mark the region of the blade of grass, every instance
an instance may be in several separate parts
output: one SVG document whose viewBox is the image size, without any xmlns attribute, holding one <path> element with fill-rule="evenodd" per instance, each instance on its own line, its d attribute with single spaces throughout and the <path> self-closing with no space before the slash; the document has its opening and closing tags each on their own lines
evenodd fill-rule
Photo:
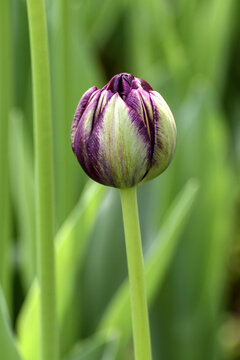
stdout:
<svg viewBox="0 0 240 360">
<path fill-rule="evenodd" d="M 86 178 L 80 170 L 79 165 L 73 155 L 70 143 L 70 129 L 75 109 L 79 101 L 80 96 L 93 84 L 102 85 L 103 79 L 100 64 L 98 63 L 94 48 L 86 41 L 81 22 L 81 6 L 72 6 L 71 2 L 62 0 L 53 3 L 51 11 L 53 16 L 50 18 L 51 30 L 50 36 L 51 46 L 52 79 L 53 83 L 54 133 L 54 142 L 56 198 L 57 228 L 61 225 L 68 215 L 75 204 L 83 188 L 84 184 Z"/>
<path fill-rule="evenodd" d="M 64 348 L 66 341 L 68 346 L 69 339 L 76 330 L 79 321 L 80 321 L 74 310 L 71 306 L 71 300 L 75 295 L 74 290 L 76 272 L 81 268 L 90 232 L 95 222 L 99 206 L 105 192 L 105 188 L 96 184 L 91 182 L 84 191 L 77 205 L 68 218 L 59 230 L 56 236 L 56 269 L 57 283 L 58 309 L 58 318 L 62 335 L 61 340 L 61 347 Z M 39 319 L 38 315 L 39 303 L 39 289 L 37 281 L 35 281 L 25 301 L 17 321 L 17 329 L 19 345 L 25 360 L 34 360 L 38 359 L 37 346 L 38 348 L 38 327 Z M 68 328 L 65 322 L 67 313 L 73 321 Z"/>
<path fill-rule="evenodd" d="M 68 220 L 60 230 L 56 238 L 58 246 L 57 251 L 57 280 L 57 287 L 60 300 L 58 310 L 61 332 L 61 348 L 62 352 L 66 351 L 76 341 L 78 337 L 79 328 L 81 328 L 81 289 L 79 285 L 79 275 L 82 270 L 85 252 L 87 247 L 91 232 L 96 220 L 101 202 L 106 191 L 104 187 L 90 181 L 81 196 L 81 200 L 72 212 Z"/>
<path fill-rule="evenodd" d="M 13 195 L 13 204 L 15 208 L 16 218 L 18 229 L 18 234 L 19 240 L 18 245 L 20 270 L 24 289 L 27 290 L 32 282 L 36 275 L 36 242 L 35 215 L 34 192 L 34 184 L 33 165 L 28 136 L 24 122 L 23 115 L 20 110 L 14 110 L 11 114 L 11 126 L 10 150 L 11 160 L 10 164 L 11 168 L 11 191 Z M 18 160 L 16 163 L 16 154 L 18 154 Z"/>
<path fill-rule="evenodd" d="M 220 319 L 215 316 L 217 311 L 219 316 L 219 293 L 212 280 L 216 276 L 215 269 L 217 254 L 221 253 L 225 261 L 228 257 L 228 253 L 224 249 L 227 245 L 226 230 L 222 226 L 228 222 L 230 214 L 228 204 L 223 201 L 224 197 L 230 199 L 229 189 L 234 190 L 230 184 L 223 185 L 230 174 L 231 163 L 226 142 L 227 134 L 226 127 L 221 134 L 225 137 L 219 137 L 219 130 L 222 126 L 222 119 L 214 117 L 212 112 L 215 105 L 216 93 L 212 91 L 202 79 L 197 79 L 192 82 L 192 87 L 187 100 L 183 103 L 183 107 L 175 118 L 179 118 L 178 136 L 178 147 L 174 161 L 175 170 L 167 181 L 173 184 L 173 192 L 185 181 L 187 177 L 192 174 L 200 179 L 201 187 L 197 203 L 191 215 L 191 220 L 185 228 L 181 244 L 177 251 L 175 261 L 168 275 L 163 294 L 159 293 L 154 304 L 153 314 L 155 334 L 161 334 L 161 336 L 155 336 L 155 353 L 165 358 L 175 359 L 177 354 L 178 359 L 191 360 L 212 359 L 214 348 L 216 349 L 216 327 L 219 323 Z M 224 279 L 219 273 L 219 285 L 223 286 Z M 219 213 L 226 215 L 225 221 L 219 219 Z M 158 201 L 162 199 L 160 195 L 164 188 L 159 190 Z M 222 231 L 220 238 L 218 231 Z M 218 232 L 214 230 L 216 225 Z"/>
<path fill-rule="evenodd" d="M 83 316 L 83 336 L 89 337 L 94 332 L 103 313 L 113 294 L 118 288 L 127 275 L 127 268 L 123 228 L 121 213 L 121 206 L 118 191 L 112 188 L 108 190 L 100 209 L 96 224 L 91 235 L 91 241 L 87 250 L 84 263 L 83 276 L 83 292 L 82 296 Z M 96 293 L 98 295 L 96 301 Z"/>
<path fill-rule="evenodd" d="M 0 341 L 1 357 L 2 359 L 11 360 L 21 360 L 21 357 L 17 349 L 17 348 L 13 334 L 9 326 L 9 319 L 4 298 L 1 287 L 0 285 Z"/>
<path fill-rule="evenodd" d="M 169 267 L 176 249 L 180 235 L 188 218 L 198 190 L 198 185 L 196 181 L 190 180 L 180 194 L 175 200 L 168 214 L 168 216 L 164 222 L 159 233 L 156 238 L 154 245 L 149 254 L 146 260 L 145 272 L 146 278 L 146 286 L 149 306 L 152 303 L 157 290 L 161 287 L 164 277 Z M 102 318 L 99 326 L 99 330 L 113 331 L 111 330 L 120 331 L 121 335 L 120 344 L 120 350 L 122 351 L 126 345 L 130 337 L 131 331 L 130 300 L 128 283 L 127 280 L 113 298 L 106 310 Z"/>
<path fill-rule="evenodd" d="M 58 340 L 56 316 L 55 277 L 54 236 L 53 213 L 53 170 L 52 151 L 51 96 L 47 30 L 45 8 L 45 4 L 44 0 L 35 1 L 33 0 L 27 0 L 27 4 L 29 24 L 33 86 L 34 110 L 35 153 L 36 189 L 37 246 L 37 249 L 40 290 L 40 349 L 41 359 L 46 360 L 58 360 Z"/>
<path fill-rule="evenodd" d="M 208 173 L 213 168 L 212 163 L 214 161 L 214 170 L 208 178 L 208 184 L 209 198 L 212 196 L 213 200 L 209 206 L 209 210 L 211 215 L 211 225 L 208 230 L 209 236 L 207 251 L 205 251 L 204 266 L 202 270 L 202 279 L 200 283 L 197 301 L 193 315 L 196 325 L 200 328 L 204 328 L 203 334 L 206 344 L 202 348 L 201 354 L 198 358 L 219 358 L 221 351 L 217 336 L 219 329 L 219 318 L 225 306 L 226 294 L 226 283 L 228 275 L 226 271 L 229 265 L 230 252 L 232 244 L 234 215 L 236 192 L 236 183 L 232 173 L 231 165 L 226 150 L 228 149 L 227 138 L 227 130 L 222 116 L 217 110 L 213 108 L 206 115 L 206 120 L 209 124 L 208 132 L 209 142 L 211 144 L 213 160 L 205 167 Z"/>
<path fill-rule="evenodd" d="M 2 0 L 0 4 L 0 50 L 1 54 L 0 59 L 0 200 L 0 278 L 0 282 L 7 300 L 9 307 L 11 302 L 10 297 L 11 290 L 10 271 L 10 248 L 11 246 L 9 232 L 10 232 L 9 223 L 10 219 L 9 194 L 9 150 L 8 143 L 9 121 L 9 113 L 11 105 L 12 86 L 11 81 L 12 83 L 12 64 L 11 45 L 12 41 L 11 36 L 11 3 L 7 0 Z"/>
<path fill-rule="evenodd" d="M 93 337 L 75 345 L 72 350 L 63 360 L 114 360 L 116 355 L 119 336 L 113 333 L 107 336 L 102 334 L 97 334 L 93 336 Z"/>
</svg>

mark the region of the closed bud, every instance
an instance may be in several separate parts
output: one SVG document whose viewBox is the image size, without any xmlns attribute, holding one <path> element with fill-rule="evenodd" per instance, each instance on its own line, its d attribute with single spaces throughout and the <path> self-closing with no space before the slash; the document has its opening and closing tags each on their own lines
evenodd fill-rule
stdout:
<svg viewBox="0 0 240 360">
<path fill-rule="evenodd" d="M 159 93 L 153 90 L 149 84 L 143 80 L 135 77 L 130 74 L 125 73 L 114 76 L 102 89 L 98 89 L 94 86 L 84 94 L 79 103 L 73 120 L 71 132 L 71 142 L 72 148 L 80 164 L 86 173 L 94 180 L 104 185 L 120 188 L 127 188 L 152 179 L 159 175 L 168 167 L 174 154 L 176 142 L 176 128 L 173 116 L 167 104 Z"/>
</svg>

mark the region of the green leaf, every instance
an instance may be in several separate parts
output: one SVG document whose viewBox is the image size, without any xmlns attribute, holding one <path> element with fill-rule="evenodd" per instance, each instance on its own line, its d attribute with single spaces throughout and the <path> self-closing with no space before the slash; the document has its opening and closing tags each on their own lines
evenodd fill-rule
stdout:
<svg viewBox="0 0 240 360">
<path fill-rule="evenodd" d="M 8 316 L 5 302 L 1 286 L 0 288 L 0 343 L 1 359 L 8 360 L 21 360 L 21 357 L 18 351 L 13 334 L 10 328 L 9 324 L 9 320 Z"/>
<path fill-rule="evenodd" d="M 145 270 L 146 278 L 146 283 L 148 302 L 150 306 L 154 299 L 156 292 L 160 288 L 172 260 L 182 232 L 185 224 L 188 218 L 198 190 L 198 183 L 194 180 L 190 180 L 175 200 L 165 220 L 147 257 Z M 113 331 L 113 330 L 121 332 L 121 349 L 123 349 L 130 337 L 131 333 L 131 317 L 128 281 L 125 281 L 110 303 L 105 312 L 100 323 L 99 330 Z"/>
<path fill-rule="evenodd" d="M 73 337 L 72 333 L 76 328 L 78 319 L 75 315 L 71 302 L 74 297 L 75 287 L 75 279 L 76 273 L 82 265 L 85 251 L 90 232 L 95 222 L 99 206 L 105 192 L 105 188 L 96 184 L 91 182 L 86 188 L 81 197 L 77 205 L 73 211 L 60 229 L 56 236 L 56 264 L 57 286 L 58 316 L 58 320 L 62 331 L 61 346 L 64 347 L 64 343 L 68 341 L 68 336 Z M 19 345 L 24 356 L 25 360 L 34 360 L 38 359 L 39 339 L 39 289 L 38 282 L 36 279 L 28 294 L 19 316 L 17 324 Z M 67 313 L 71 316 L 71 326 L 66 330 L 65 325 Z"/>
<path fill-rule="evenodd" d="M 51 8 L 52 14 L 50 24 L 50 50 L 52 69 L 52 79 L 54 91 L 53 95 L 53 118 L 55 169 L 55 188 L 56 214 L 57 226 L 61 225 L 70 213 L 81 191 L 86 180 L 83 172 L 79 171 L 79 165 L 72 151 L 70 144 L 70 129 L 74 113 L 80 98 L 89 87 L 96 85 L 102 87 L 104 78 L 100 63 L 97 58 L 96 49 L 86 38 L 85 34 L 82 28 L 82 23 L 81 19 L 82 7 L 80 3 L 73 5 L 72 1 L 59 0 L 52 2 Z"/>
<path fill-rule="evenodd" d="M 12 62 L 13 58 L 12 49 L 12 15 L 11 2 L 4 0 L 0 2 L 0 47 L 1 51 L 0 62 L 0 281 L 10 309 L 12 300 L 11 287 L 11 245 L 11 222 L 9 184 L 9 131 L 9 113 L 13 103 L 12 92 L 13 79 L 12 68 Z"/>
<path fill-rule="evenodd" d="M 78 344 L 74 346 L 73 350 L 63 359 L 66 360 L 114 360 L 116 355 L 119 337 L 115 332 L 106 337 L 102 333 L 101 335 L 97 335 Z"/>
<path fill-rule="evenodd" d="M 31 152 L 30 141 L 24 123 L 23 113 L 19 110 L 14 109 L 11 114 L 11 126 L 10 149 L 11 189 L 17 224 L 19 229 L 18 236 L 19 263 L 20 267 L 21 275 L 23 281 L 24 289 L 28 289 L 36 275 L 36 260 L 35 223 L 34 180 L 33 161 Z M 17 162 L 16 159 L 16 153 L 17 155 Z"/>
</svg>

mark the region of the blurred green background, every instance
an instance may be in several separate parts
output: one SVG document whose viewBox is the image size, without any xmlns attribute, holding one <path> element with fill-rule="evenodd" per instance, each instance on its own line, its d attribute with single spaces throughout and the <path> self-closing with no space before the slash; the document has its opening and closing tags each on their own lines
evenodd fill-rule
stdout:
<svg viewBox="0 0 240 360">
<path fill-rule="evenodd" d="M 108 189 L 91 184 L 85 189 L 88 180 L 78 164 L 70 146 L 70 131 L 72 119 L 80 97 L 90 86 L 102 87 L 116 73 L 127 72 L 144 79 L 165 98 L 175 117 L 178 133 L 176 154 L 168 170 L 158 178 L 138 188 L 139 206 L 144 252 L 151 264 L 151 248 L 169 238 L 169 249 L 156 259 L 154 272 L 157 279 L 150 297 L 150 317 L 154 360 L 201 360 L 240 359 L 240 185 L 240 66 L 240 2 L 236 0 L 119 0 L 46 0 L 52 87 L 55 196 L 55 224 L 57 248 L 58 290 L 61 353 L 65 360 L 89 359 L 94 360 L 132 359 L 132 344 L 129 330 L 130 312 L 121 295 L 124 290 L 121 285 L 127 276 L 127 269 L 119 193 L 116 189 Z M 0 5 L 1 20 L 0 25 L 0 215 L 0 279 L 3 292 L 1 302 L 8 303 L 8 311 L 4 305 L 4 322 L 9 311 L 12 326 L 16 334 L 16 344 L 25 360 L 37 360 L 37 321 L 38 293 L 36 280 L 35 207 L 34 157 L 31 73 L 27 14 L 25 0 L 4 1 Z M 197 181 L 200 186 L 198 195 L 190 195 Z M 115 299 L 116 315 L 110 315 Z"/>
</svg>

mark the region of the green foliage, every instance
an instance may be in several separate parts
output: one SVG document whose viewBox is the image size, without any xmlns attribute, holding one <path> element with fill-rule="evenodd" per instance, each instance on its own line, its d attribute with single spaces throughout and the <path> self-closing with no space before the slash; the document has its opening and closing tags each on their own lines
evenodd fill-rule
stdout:
<svg viewBox="0 0 240 360">
<path fill-rule="evenodd" d="M 76 290 L 76 274 L 78 269 L 81 269 L 88 238 L 96 216 L 99 204 L 104 193 L 104 188 L 96 184 L 90 184 L 83 193 L 79 202 L 68 218 L 58 232 L 56 236 L 56 266 L 57 288 L 58 310 L 58 319 L 62 335 L 61 344 L 62 349 L 69 345 L 75 338 L 79 319 L 75 318 L 79 311 L 72 312 L 72 306 L 75 296 L 81 296 L 78 287 Z M 39 289 L 37 280 L 35 280 L 26 298 L 25 302 L 19 315 L 18 326 L 18 336 L 20 348 L 25 360 L 36 360 L 39 355 Z"/>
<path fill-rule="evenodd" d="M 218 360 L 239 358 L 239 342 L 228 341 L 232 333 L 224 314 L 230 313 L 232 321 L 238 325 L 239 273 L 232 269 L 231 255 L 233 239 L 239 240 L 239 208 L 235 207 L 239 199 L 239 185 L 237 179 L 240 170 L 239 131 L 239 45 L 239 1 L 193 0 L 172 1 L 162 0 L 114 1 L 46 0 L 48 25 L 53 113 L 54 197 L 58 315 L 61 355 L 64 360 L 127 360 L 132 357 L 131 329 L 125 248 L 119 195 L 116 189 L 107 190 L 96 184 L 86 185 L 86 178 L 72 153 L 70 142 L 70 130 L 72 118 L 79 99 L 91 85 L 102 87 L 108 79 L 116 73 L 126 71 L 145 79 L 164 96 L 174 114 L 178 131 L 176 154 L 169 169 L 157 179 L 138 188 L 140 216 L 146 271 L 153 353 L 154 359 L 181 360 Z M 2 0 L 0 6 L 0 62 L 0 282 L 4 293 L 0 297 L 0 357 L 7 360 L 20 359 L 17 346 L 24 360 L 38 360 L 39 291 L 36 273 L 34 146 L 28 26 L 25 1 L 15 0 L 11 2 Z M 17 347 L 10 328 L 16 323 Z M 3 298 L 5 298 L 11 315 L 9 321 Z M 200 184 L 198 195 L 196 181 Z M 235 296 L 231 300 L 229 292 Z"/>
<path fill-rule="evenodd" d="M 35 223 L 34 185 L 33 168 L 33 162 L 29 137 L 24 123 L 23 114 L 15 109 L 11 114 L 10 132 L 11 132 L 10 146 L 11 166 L 11 187 L 13 196 L 14 206 L 17 214 L 17 218 L 19 249 L 19 262 L 24 290 L 27 290 L 31 284 L 36 274 L 36 255 L 35 232 L 36 228 Z M 17 152 L 18 156 L 18 160 L 16 163 L 15 158 Z"/>
<path fill-rule="evenodd" d="M 21 360 L 21 357 L 17 349 L 14 337 L 13 336 L 12 331 L 10 328 L 9 323 L 9 319 L 5 302 L 1 287 L 0 288 L 0 341 L 1 355 L 2 359 L 17 360 Z"/>
<path fill-rule="evenodd" d="M 113 334 L 107 337 L 100 334 L 96 334 L 93 338 L 88 339 L 80 343 L 75 345 L 72 351 L 67 356 L 62 359 L 64 360 L 114 360 L 115 358 L 118 342 L 118 336 Z"/>
<path fill-rule="evenodd" d="M 8 142 L 9 124 L 9 114 L 12 104 L 12 73 L 11 69 L 12 61 L 12 45 L 11 21 L 12 17 L 10 3 L 6 0 L 2 0 L 0 8 L 0 48 L 3 55 L 0 58 L 0 203 L 1 201 L 0 210 L 0 282 L 9 306 L 11 306 L 11 276 L 12 271 L 10 263 L 11 244 L 10 241 L 10 226 L 11 222 L 10 215 L 10 202 L 9 179 L 9 146 Z"/>
<path fill-rule="evenodd" d="M 159 288 L 160 288 L 167 270 L 168 270 L 176 249 L 177 244 L 180 239 L 180 235 L 190 211 L 198 189 L 198 185 L 193 180 L 188 183 L 183 191 L 175 201 L 154 242 L 146 259 L 146 286 L 148 302 L 150 307 Z M 100 330 L 103 329 L 108 332 L 112 330 L 120 331 L 121 335 L 121 341 L 120 345 L 124 350 L 124 347 L 131 334 L 131 315 L 130 306 L 129 285 L 127 280 L 126 280 L 111 301 L 106 310 L 100 323 Z"/>
</svg>

